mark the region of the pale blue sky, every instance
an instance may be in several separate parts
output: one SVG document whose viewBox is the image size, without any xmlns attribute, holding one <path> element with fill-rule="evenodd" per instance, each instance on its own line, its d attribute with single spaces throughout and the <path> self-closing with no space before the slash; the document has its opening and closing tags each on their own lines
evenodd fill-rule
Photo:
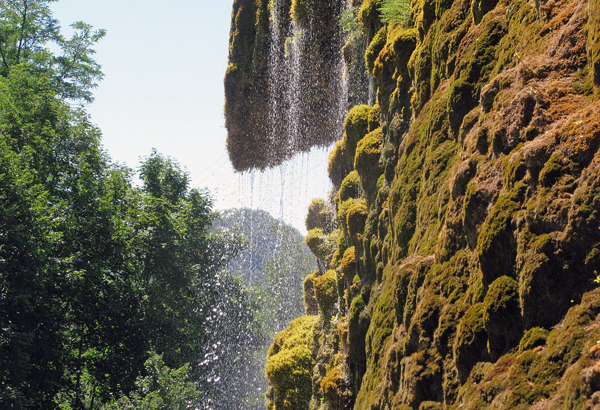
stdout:
<svg viewBox="0 0 600 410">
<path fill-rule="evenodd" d="M 223 115 L 224 96 L 223 79 L 227 64 L 228 42 L 232 0 L 61 0 L 51 6 L 64 31 L 72 22 L 80 20 L 107 31 L 107 35 L 96 47 L 96 59 L 102 66 L 105 78 L 94 92 L 95 102 L 86 107 L 93 121 L 103 131 L 103 144 L 113 159 L 136 168 L 140 156 L 148 155 L 153 147 L 163 154 L 173 157 L 190 172 L 193 186 L 209 188 L 215 198 L 217 208 L 248 206 L 262 208 L 302 229 L 307 207 L 313 197 L 325 197 L 329 188 L 326 173 L 326 152 L 321 150 L 302 156 L 282 167 L 268 172 L 236 174 L 231 170 L 225 149 L 226 134 Z"/>
</svg>

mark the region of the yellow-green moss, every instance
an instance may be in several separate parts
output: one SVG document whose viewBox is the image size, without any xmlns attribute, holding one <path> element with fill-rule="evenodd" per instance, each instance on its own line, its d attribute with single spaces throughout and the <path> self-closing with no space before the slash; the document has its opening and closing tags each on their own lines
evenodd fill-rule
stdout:
<svg viewBox="0 0 600 410">
<path fill-rule="evenodd" d="M 311 274 L 306 277 L 303 283 L 303 297 L 304 301 L 305 311 L 307 315 L 318 315 L 318 303 L 316 297 L 314 285 L 314 280 L 321 272 L 318 270 Z"/>
<path fill-rule="evenodd" d="M 364 0 L 359 10 L 358 15 L 359 20 L 364 28 L 368 37 L 370 40 L 382 25 L 380 18 L 381 19 L 380 9 L 382 4 L 382 0 Z"/>
<path fill-rule="evenodd" d="M 371 74 L 373 72 L 375 61 L 381 51 L 385 45 L 387 40 L 387 25 L 379 30 L 373 38 L 368 47 L 365 53 L 364 57 L 367 69 Z"/>
<path fill-rule="evenodd" d="M 337 190 L 346 176 L 353 170 L 353 159 L 347 151 L 345 145 L 344 140 L 339 140 L 335 145 L 329 155 L 328 162 L 328 175 L 335 189 Z"/>
<path fill-rule="evenodd" d="M 383 171 L 379 163 L 381 151 L 381 147 L 383 140 L 383 136 L 381 128 L 379 128 L 368 134 L 358 142 L 354 162 L 354 166 L 360 177 L 363 189 L 368 193 L 367 197 L 374 199 L 373 195 L 376 191 L 376 182 Z"/>
<path fill-rule="evenodd" d="M 309 204 L 307 215 L 305 220 L 305 224 L 308 231 L 313 229 L 318 228 L 322 229 L 324 233 L 328 233 L 332 231 L 333 222 L 329 213 L 326 202 L 322 199 L 318 198 L 319 199 L 313 199 L 310 205 Z"/>
<path fill-rule="evenodd" d="M 314 255 L 322 261 L 327 262 L 334 251 L 335 247 L 335 241 L 332 241 L 331 234 L 325 234 L 322 228 L 316 228 L 309 231 L 305 239 L 306 244 Z"/>
<path fill-rule="evenodd" d="M 307 409 L 312 390 L 312 369 L 314 365 L 314 359 L 312 355 L 313 337 L 313 326 L 318 316 L 303 316 L 292 321 L 287 328 L 277 335 L 269 350 L 265 372 L 266 376 L 269 381 L 269 389 L 266 395 L 268 400 L 267 408 L 274 410 L 290 410 Z"/>
<path fill-rule="evenodd" d="M 476 24 L 480 23 L 484 15 L 490 11 L 495 7 L 499 0 L 474 0 L 471 5 L 471 11 L 473 19 Z"/>
<path fill-rule="evenodd" d="M 336 195 L 336 202 L 338 206 L 349 199 L 361 197 L 362 189 L 359 175 L 357 171 L 352 171 L 344 178 Z"/>
<path fill-rule="evenodd" d="M 354 245 L 345 251 L 342 259 L 341 266 L 341 270 L 345 277 L 349 280 L 356 275 L 357 263 L 355 249 Z"/>
<path fill-rule="evenodd" d="M 337 273 L 333 270 L 329 270 L 324 274 L 313 279 L 315 294 L 318 303 L 319 309 L 324 319 L 329 319 L 329 317 L 333 311 L 334 305 L 337 303 L 338 299 Z"/>
<path fill-rule="evenodd" d="M 522 352 L 526 350 L 532 349 L 536 347 L 545 345 L 548 335 L 548 331 L 539 327 L 535 327 L 528 330 L 523 336 L 519 344 L 519 352 Z"/>
<path fill-rule="evenodd" d="M 350 158 L 354 158 L 357 144 L 368 132 L 369 128 L 369 115 L 372 108 L 368 105 L 362 104 L 352 107 L 349 111 L 345 120 L 344 126 L 345 132 L 343 139 L 345 146 L 345 151 L 349 154 Z"/>
<path fill-rule="evenodd" d="M 362 240 L 366 222 L 368 215 L 368 211 L 367 204 L 365 200 L 359 200 L 353 204 L 348 210 L 346 217 L 347 226 L 348 234 L 350 241 L 355 244 Z"/>
</svg>

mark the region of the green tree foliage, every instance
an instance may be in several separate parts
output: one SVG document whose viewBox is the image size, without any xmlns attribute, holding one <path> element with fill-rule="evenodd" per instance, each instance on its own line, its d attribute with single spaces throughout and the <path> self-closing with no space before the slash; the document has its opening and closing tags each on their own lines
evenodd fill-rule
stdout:
<svg viewBox="0 0 600 410">
<path fill-rule="evenodd" d="M 82 109 L 71 108 L 65 99 L 91 99 L 92 81 L 100 78 L 99 66 L 91 60 L 91 45 L 103 35 L 78 22 L 73 40 L 63 40 L 45 1 L 1 1 L 0 17 L 0 203 L 0 409 L 92 409 L 123 395 L 143 403 L 150 395 L 152 372 L 145 364 L 153 351 L 159 353 L 166 367 L 178 370 L 159 383 L 178 385 L 189 373 L 181 370 L 188 362 L 190 375 L 207 398 L 214 393 L 214 376 L 223 364 L 223 344 L 257 337 L 253 324 L 253 302 L 241 283 L 222 270 L 243 245 L 235 234 L 209 232 L 213 221 L 212 202 L 207 192 L 189 189 L 187 176 L 175 161 L 153 152 L 143 160 L 140 169 L 141 187 L 133 183 L 134 170 L 113 164 L 101 147 L 101 134 Z M 57 58 L 44 49 L 49 40 L 60 43 L 64 54 Z M 221 330 L 227 321 L 231 334 L 224 335 Z"/>
<path fill-rule="evenodd" d="M 184 410 L 190 408 L 190 405 L 198 398 L 199 394 L 194 383 L 188 382 L 189 370 L 189 365 L 187 364 L 178 369 L 171 369 L 165 365 L 161 356 L 154 354 L 145 363 L 146 376 L 138 378 L 136 382 L 136 390 L 131 393 L 129 397 L 125 396 L 102 407 L 101 410 Z"/>
<path fill-rule="evenodd" d="M 73 23 L 74 34 L 69 40 L 60 33 L 58 21 L 52 17 L 49 4 L 57 0 L 0 0 L 0 76 L 7 77 L 14 70 L 26 70 L 47 76 L 50 84 L 62 98 L 90 102 L 94 100 L 91 91 L 103 77 L 100 66 L 93 58 L 95 51 L 91 47 L 105 35 L 105 30 L 93 31 L 91 26 L 82 22 Z M 61 50 L 61 55 L 54 55 L 47 46 L 53 44 Z"/>
</svg>

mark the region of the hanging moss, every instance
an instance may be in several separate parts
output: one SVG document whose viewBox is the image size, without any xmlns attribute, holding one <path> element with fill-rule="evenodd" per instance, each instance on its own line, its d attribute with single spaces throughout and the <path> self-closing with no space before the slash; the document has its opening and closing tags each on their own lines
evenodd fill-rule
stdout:
<svg viewBox="0 0 600 410">
<path fill-rule="evenodd" d="M 314 359 L 312 354 L 313 338 L 313 328 L 318 316 L 303 316 L 292 321 L 287 328 L 278 334 L 269 350 L 265 374 L 269 382 L 269 389 L 266 395 L 268 401 L 266 406 L 271 410 L 295 410 L 308 409 L 312 388 L 312 369 L 314 365 Z"/>
<path fill-rule="evenodd" d="M 373 72 L 375 61 L 379 55 L 379 54 L 385 45 L 387 40 L 387 30 L 388 26 L 386 25 L 379 30 L 376 34 L 373 39 L 370 43 L 365 53 L 364 57 L 367 69 L 369 73 Z"/>
</svg>

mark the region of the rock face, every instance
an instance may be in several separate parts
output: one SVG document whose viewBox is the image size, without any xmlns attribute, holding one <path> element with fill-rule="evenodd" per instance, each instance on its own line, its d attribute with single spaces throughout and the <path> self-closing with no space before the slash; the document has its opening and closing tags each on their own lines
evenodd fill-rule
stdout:
<svg viewBox="0 0 600 410">
<path fill-rule="evenodd" d="M 600 264 L 600 0 L 411 0 L 411 20 L 405 25 L 383 25 L 378 10 L 397 1 L 366 0 L 353 2 L 364 34 L 370 42 L 364 58 L 377 86 L 377 105 L 352 108 L 345 123 L 345 134 L 330 155 L 329 171 L 336 193 L 329 206 L 328 220 L 310 224 L 308 242 L 320 259 L 320 270 L 307 277 L 305 298 L 311 314 L 319 314 L 312 326 L 312 397 L 303 409 L 600 409 L 600 291 L 597 286 Z M 278 410 L 276 395 L 285 393 L 273 390 L 270 407 Z"/>
</svg>

